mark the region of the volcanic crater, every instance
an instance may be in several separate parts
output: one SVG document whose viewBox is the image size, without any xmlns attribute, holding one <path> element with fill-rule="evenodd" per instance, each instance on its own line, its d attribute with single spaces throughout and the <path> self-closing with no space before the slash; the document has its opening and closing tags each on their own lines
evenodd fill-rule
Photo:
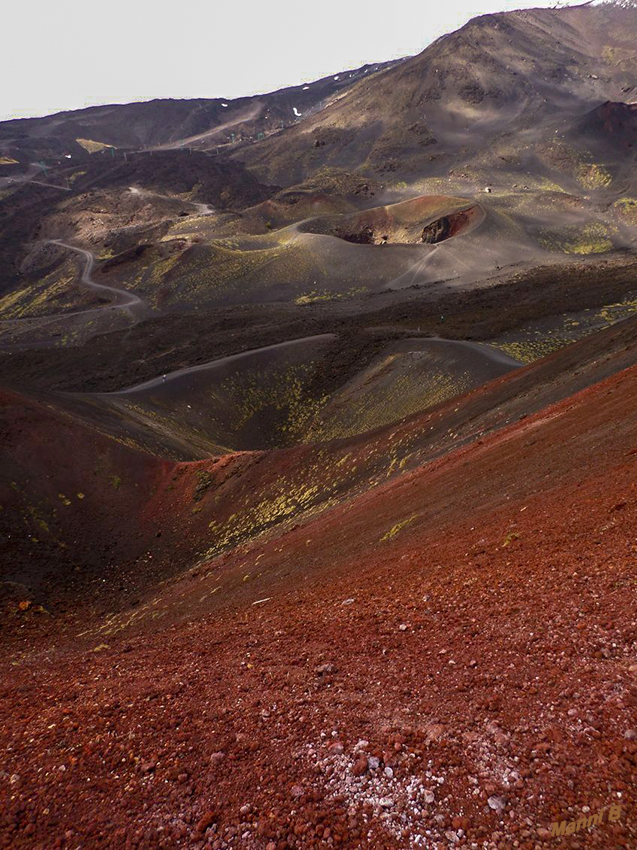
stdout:
<svg viewBox="0 0 637 850">
<path fill-rule="evenodd" d="M 481 224 L 485 217 L 485 211 L 479 203 L 466 199 L 441 196 L 422 196 L 405 201 L 352 213 L 316 218 L 299 225 L 299 231 L 334 236 L 347 242 L 366 245 L 433 244 L 470 232 Z"/>
</svg>

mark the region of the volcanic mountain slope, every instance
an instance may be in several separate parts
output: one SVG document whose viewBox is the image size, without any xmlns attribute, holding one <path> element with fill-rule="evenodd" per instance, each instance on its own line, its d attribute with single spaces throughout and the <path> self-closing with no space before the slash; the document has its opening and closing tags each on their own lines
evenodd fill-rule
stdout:
<svg viewBox="0 0 637 850">
<path fill-rule="evenodd" d="M 372 81 L 362 81 L 324 110 L 277 136 L 234 153 L 267 180 L 287 185 L 330 173 L 331 169 L 356 170 L 370 178 L 381 179 L 394 195 L 439 194 L 481 199 L 488 216 L 481 243 L 493 251 L 487 262 L 491 271 L 518 262 L 538 262 L 551 255 L 602 253 L 619 247 L 634 246 L 634 151 L 630 141 L 637 127 L 633 104 L 637 82 L 637 54 L 633 48 L 637 26 L 637 10 L 607 4 L 555 10 L 532 10 L 480 17 L 395 68 L 388 69 Z M 413 278 L 423 286 L 437 278 L 465 279 L 467 266 L 465 254 L 454 258 L 451 244 L 437 253 L 446 260 L 441 266 L 425 263 Z M 475 247 L 462 243 L 475 258 Z"/>
<path fill-rule="evenodd" d="M 65 559 L 74 563 L 73 527 L 109 488 L 123 497 L 112 513 L 105 503 L 92 528 L 97 547 L 109 530 L 118 537 L 119 560 L 98 580 L 101 617 L 87 603 L 96 590 L 86 581 L 84 597 L 59 587 L 49 615 L 38 609 L 41 594 L 13 593 L 12 639 L 4 646 L 3 697 L 15 720 L 1 729 L 9 789 L 0 827 L 5 846 L 31 847 L 57 833 L 65 843 L 109 847 L 117 839 L 138 847 L 204 846 L 207 841 L 229 848 L 355 846 L 376 848 L 488 842 L 493 848 L 555 846 L 549 824 L 621 804 L 620 819 L 586 832 L 586 847 L 630 847 L 634 841 L 635 709 L 634 551 L 637 375 L 635 321 L 629 321 L 442 406 L 427 415 L 328 447 L 235 455 L 191 464 L 159 464 L 111 441 L 108 449 L 75 423 L 67 432 L 55 411 L 5 394 L 3 452 L 16 480 L 13 505 L 28 492 L 45 523 L 44 504 L 57 502 L 58 526 L 67 529 Z M 108 459 L 108 472 L 123 476 L 116 487 L 87 468 L 85 448 Z M 33 443 L 52 426 L 60 437 L 59 456 L 32 453 Z M 123 565 L 126 546 L 145 550 L 130 575 Z M 153 564 L 161 546 L 174 571 Z M 213 549 L 194 556 L 207 533 Z M 37 655 L 26 636 L 39 635 Z M 11 534 L 22 526 L 10 515 Z"/>
<path fill-rule="evenodd" d="M 191 191 L 168 197 L 154 190 L 123 187 L 73 195 L 55 205 L 32 232 L 36 239 L 26 248 L 16 240 L 5 241 L 7 265 L 16 269 L 16 280 L 2 300 L 2 335 L 5 346 L 35 331 L 33 342 L 58 342 L 103 332 L 105 328 L 71 318 L 54 324 L 48 319 L 59 312 L 100 305 L 77 296 L 88 293 L 77 285 L 78 262 L 67 249 L 49 244 L 54 238 L 90 251 L 96 259 L 91 276 L 105 289 L 133 290 L 144 304 L 148 316 L 226 306 L 285 302 L 298 309 L 298 320 L 313 319 L 327 308 L 334 313 L 374 310 L 373 297 L 398 292 L 402 301 L 440 301 L 441 307 L 451 289 L 480 285 L 492 272 L 519 280 L 518 266 L 566 262 L 571 255 L 613 251 L 613 243 L 603 237 L 605 225 L 590 224 L 590 209 L 554 200 L 552 217 L 532 215 L 515 222 L 498 201 L 448 196 L 427 196 L 350 212 L 325 198 L 302 199 L 291 207 L 306 207 L 295 214 L 316 213 L 298 224 L 284 221 L 291 205 L 272 200 L 241 211 L 214 212 L 200 199 L 207 194 Z M 617 246 L 629 247 L 635 228 L 631 218 L 630 198 L 623 197 L 610 204 L 607 217 L 624 222 L 613 238 Z M 7 226 L 7 235 L 20 228 L 23 219 L 18 212 Z M 245 185 L 241 191 L 267 192 L 266 187 Z M 48 317 L 44 324 L 30 321 L 39 317 Z M 543 222 L 552 226 L 545 231 L 538 226 Z M 28 318 L 31 324 L 15 323 Z"/>
<path fill-rule="evenodd" d="M 604 5 L 484 16 L 434 44 L 418 56 L 359 79 L 276 135 L 234 145 L 218 158 L 186 150 L 139 152 L 104 149 L 58 166 L 46 178 L 7 187 L 0 211 L 0 251 L 7 270 L 0 303 L 0 345 L 10 349 L 49 345 L 78 347 L 93 337 L 135 329 L 123 311 L 93 311 L 113 299 L 89 300 L 77 259 L 46 241 L 56 238 L 95 255 L 94 280 L 106 290 L 132 290 L 145 306 L 137 318 L 209 311 L 213 323 L 220 308 L 244 307 L 251 323 L 261 322 L 263 304 L 288 305 L 306 336 L 330 314 L 337 317 L 383 309 L 387 303 L 440 302 L 439 316 L 449 315 L 444 304 L 451 290 L 478 287 L 496 278 L 513 282 L 535 266 L 571 264 L 573 258 L 606 255 L 619 262 L 635 247 L 634 106 L 636 10 Z M 52 320 L 56 314 L 88 309 L 88 314 Z M 116 111 L 99 113 L 105 123 Z"/>
<path fill-rule="evenodd" d="M 106 146 L 131 149 L 180 147 L 183 143 L 203 150 L 234 141 L 271 133 L 299 120 L 300 116 L 316 110 L 337 94 L 362 79 L 395 63 L 386 62 L 340 73 L 309 83 L 261 95 L 227 100 L 223 98 L 208 99 L 158 100 L 131 104 L 99 106 L 59 113 L 42 118 L 17 119 L 0 123 L 0 143 L 17 157 L 70 154 L 80 157 L 84 150 L 94 151 Z"/>
<path fill-rule="evenodd" d="M 479 156 L 487 142 L 498 149 L 512 133 L 525 141 L 544 135 L 547 142 L 556 127 L 583 115 L 597 103 L 634 98 L 637 88 L 637 53 L 634 48 L 637 9 L 586 5 L 558 10 L 540 9 L 480 16 L 456 32 L 440 39 L 420 53 L 371 80 L 364 80 L 342 94 L 335 103 L 288 131 L 236 154 L 278 183 L 297 182 L 324 165 L 381 171 L 397 171 L 402 175 L 442 175 L 457 156 L 470 168 L 472 160 Z"/>
<path fill-rule="evenodd" d="M 2 592 L 11 599 L 29 589 L 48 607 L 69 604 L 75 588 L 101 589 L 111 567 L 122 577 L 120 591 L 128 588 L 142 562 L 141 576 L 173 574 L 175 564 L 211 548 L 233 543 L 278 523 L 326 497 L 317 484 L 304 486 L 304 477 L 318 474 L 321 451 L 312 450 L 291 456 L 283 479 L 260 449 L 360 433 L 431 405 L 514 367 L 515 362 L 489 351 L 444 341 L 408 340 L 385 348 L 369 367 L 330 396 L 319 379 L 333 357 L 332 336 L 326 335 L 223 359 L 157 379 L 132 390 L 110 394 L 73 394 L 31 393 L 29 399 L 8 390 L 2 398 L 2 469 L 0 522 L 9 548 Z M 184 551 L 181 535 L 168 532 L 165 522 L 177 510 L 186 524 L 195 519 Z M 349 467 L 333 467 L 335 489 L 347 487 Z M 185 502 L 177 509 L 171 493 L 176 489 Z M 208 495 L 214 491 L 215 516 L 210 516 Z M 174 460 L 205 459 L 199 464 L 176 464 Z M 264 459 L 268 470 L 262 478 L 260 470 Z M 234 447 L 244 449 L 244 454 L 231 454 Z"/>
<path fill-rule="evenodd" d="M 0 203 L 0 258 L 3 270 L 0 311 L 5 322 L 53 315 L 104 304 L 78 283 L 77 264 L 68 248 L 52 245 L 50 241 L 61 240 L 90 249 L 98 260 L 108 261 L 106 272 L 118 266 L 126 268 L 128 286 L 135 282 L 128 279 L 135 271 L 135 261 L 161 269 L 163 262 L 177 251 L 182 252 L 187 245 L 179 236 L 162 244 L 166 233 L 186 216 L 202 217 L 229 209 L 239 210 L 263 201 L 274 193 L 275 187 L 266 187 L 240 165 L 220 161 L 199 153 L 160 152 L 116 160 L 102 159 L 70 172 L 69 189 L 30 183 L 18 187 Z M 58 322 L 53 330 L 61 337 L 73 338 L 77 321 Z M 79 320 L 85 334 L 111 329 Z M 4 325 L 20 335 L 22 326 Z"/>
<path fill-rule="evenodd" d="M 61 294 L 60 277 L 68 271 L 60 266 L 69 260 L 69 253 L 51 247 L 47 240 L 58 239 L 91 250 L 97 257 L 95 281 L 125 289 L 133 288 L 155 313 L 220 305 L 285 301 L 305 305 L 314 301 L 348 299 L 403 286 L 413 269 L 428 265 L 433 243 L 464 235 L 482 223 L 484 216 L 481 206 L 465 198 L 427 197 L 355 213 L 340 212 L 326 217 L 330 201 L 312 198 L 312 220 L 300 225 L 282 223 L 273 231 L 277 210 L 273 203 L 261 203 L 237 213 L 246 203 L 271 195 L 273 190 L 249 179 L 232 182 L 233 163 L 227 164 L 213 189 L 189 175 L 178 188 L 174 177 L 171 197 L 160 194 L 163 153 L 154 181 L 152 163 L 146 161 L 143 168 L 127 167 L 109 179 L 120 186 L 71 195 L 55 205 L 32 232 L 35 239 L 26 249 L 17 242 L 6 243 L 6 259 L 15 268 L 16 282 L 0 303 L 3 319 L 36 316 L 35 307 L 47 313 L 54 312 Z M 449 257 L 432 263 L 431 276 L 453 274 L 456 252 L 449 249 Z M 389 242 L 384 253 L 372 257 L 365 244 Z M 473 243 L 458 247 L 463 257 L 473 250 Z M 12 231 L 21 226 L 21 217 L 9 222 Z M 65 300 L 74 279 L 66 277 Z M 282 219 L 291 205 L 279 204 Z M 205 197 L 210 199 L 210 209 L 203 209 Z M 290 218 L 299 216 L 301 201 Z M 194 158 L 184 154 L 185 166 Z M 207 174 L 210 185 L 216 175 Z"/>
</svg>

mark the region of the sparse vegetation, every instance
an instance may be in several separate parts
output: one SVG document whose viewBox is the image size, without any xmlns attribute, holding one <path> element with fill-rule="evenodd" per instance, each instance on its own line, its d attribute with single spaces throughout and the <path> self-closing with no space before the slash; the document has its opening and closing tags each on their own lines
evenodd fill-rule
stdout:
<svg viewBox="0 0 637 850">
<path fill-rule="evenodd" d="M 88 152 L 92 154 L 107 149 L 111 148 L 114 146 L 109 144 L 101 142 L 88 139 L 78 138 L 77 137 L 76 142 Z"/>
<path fill-rule="evenodd" d="M 622 219 L 631 225 L 637 226 L 637 199 L 625 197 L 615 201 L 613 206 Z"/>
<path fill-rule="evenodd" d="M 604 253 L 609 251 L 613 248 L 612 235 L 609 226 L 599 222 L 592 222 L 581 227 L 575 226 L 565 228 L 560 231 L 543 231 L 540 236 L 540 243 L 549 250 L 558 251 L 569 254 L 587 255 Z"/>
<path fill-rule="evenodd" d="M 416 517 L 416 514 L 410 517 L 397 523 L 388 531 L 381 537 L 380 542 L 384 542 L 389 541 L 396 537 L 399 533 L 412 523 Z"/>
</svg>

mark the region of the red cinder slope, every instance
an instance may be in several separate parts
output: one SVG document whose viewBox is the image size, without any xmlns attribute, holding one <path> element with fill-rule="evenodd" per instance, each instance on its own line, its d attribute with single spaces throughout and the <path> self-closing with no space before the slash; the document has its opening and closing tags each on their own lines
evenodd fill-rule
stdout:
<svg viewBox="0 0 637 850">
<path fill-rule="evenodd" d="M 637 721 L 634 530 L 637 519 L 637 366 L 341 505 L 269 543 L 243 548 L 158 591 L 144 635 L 130 631 L 124 642 L 99 627 L 73 648 L 33 656 L 15 651 L 4 671 L 4 702 L 14 721 L 0 730 L 8 789 L 0 832 L 5 846 L 321 848 L 326 846 L 400 848 L 455 845 L 536 848 L 555 847 L 549 824 L 611 811 L 620 818 L 580 833 L 581 847 L 633 847 Z M 191 619 L 159 631 L 153 621 L 180 607 Z M 219 598 L 213 617 L 195 618 Z"/>
<path fill-rule="evenodd" d="M 119 439 L 99 432 L 99 406 L 91 423 L 64 409 L 65 395 L 47 396 L 45 401 L 5 393 L 3 439 L 1 444 L 4 541 L 8 578 L 19 585 L 12 590 L 10 610 L 27 599 L 54 609 L 57 617 L 65 607 L 82 624 L 92 617 L 82 609 L 97 596 L 103 598 L 98 607 L 105 612 L 136 610 L 133 622 L 155 623 L 157 612 L 141 601 L 152 597 L 158 580 L 167 580 L 236 550 L 241 554 L 247 546 L 279 546 L 281 536 L 326 511 L 351 510 L 353 496 L 370 491 L 369 499 L 380 486 L 426 464 L 472 444 L 616 372 L 637 360 L 637 322 L 631 319 L 433 410 L 367 434 L 328 443 L 267 452 L 241 452 L 189 463 L 167 462 L 130 446 L 132 436 L 123 427 Z M 212 587 L 201 604 L 204 611 L 227 595 Z M 192 616 L 187 603 L 163 610 L 163 616 Z M 434 503 L 438 512 L 445 499 Z"/>
<path fill-rule="evenodd" d="M 63 588 L 76 592 L 78 584 L 102 582 L 109 576 L 112 566 L 136 558 L 144 551 L 157 529 L 147 529 L 139 523 L 140 508 L 170 467 L 169 463 L 130 448 L 117 440 L 102 435 L 56 407 L 8 390 L 0 391 L 0 512 L 4 589 L 24 599 L 24 588 L 30 588 L 29 598 L 44 602 L 52 593 L 59 596 Z"/>
</svg>

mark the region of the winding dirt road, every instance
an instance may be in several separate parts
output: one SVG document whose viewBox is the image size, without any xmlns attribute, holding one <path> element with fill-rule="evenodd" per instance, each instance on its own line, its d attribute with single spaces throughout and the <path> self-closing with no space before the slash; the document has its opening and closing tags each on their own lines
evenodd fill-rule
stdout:
<svg viewBox="0 0 637 850">
<path fill-rule="evenodd" d="M 149 191 L 131 185 L 128 190 L 133 194 L 143 197 L 156 197 L 165 199 L 171 201 L 178 201 L 189 204 L 194 207 L 199 215 L 204 216 L 215 214 L 215 210 L 211 204 L 192 201 L 181 201 L 181 199 Z"/>
<path fill-rule="evenodd" d="M 251 108 L 239 114 L 235 117 L 204 132 L 150 148 L 148 149 L 157 151 L 166 150 L 173 150 L 181 147 L 199 143 L 222 132 L 242 123 L 256 119 L 260 115 L 263 110 L 263 105 L 257 101 Z"/>
<path fill-rule="evenodd" d="M 61 324 L 72 322 L 80 316 L 106 314 L 121 310 L 128 315 L 133 324 L 137 323 L 146 309 L 145 304 L 138 295 L 119 288 L 95 282 L 91 276 L 95 263 L 95 257 L 90 251 L 71 245 L 60 240 L 46 240 L 47 244 L 53 244 L 78 253 L 84 258 L 85 263 L 80 283 L 95 292 L 106 294 L 112 303 L 101 306 L 84 308 L 79 310 L 31 317 L 0 319 L 0 330 L 10 333 L 15 328 L 30 328 L 39 333 L 46 332 L 47 327 L 59 330 Z M 52 337 L 24 343 L 13 339 L 9 342 L 0 344 L 1 350 L 19 350 L 31 348 L 45 347 L 51 344 Z"/>
<path fill-rule="evenodd" d="M 125 389 L 109 393 L 109 395 L 124 395 L 154 388 L 189 374 L 213 369 L 231 362 L 256 354 L 279 349 L 311 341 L 335 339 L 337 334 L 328 333 L 293 339 L 255 349 L 250 349 L 190 367 L 185 367 Z"/>
<path fill-rule="evenodd" d="M 250 349 L 200 364 L 176 370 L 127 388 L 110 393 L 107 395 L 125 395 L 152 389 L 169 384 L 176 379 L 195 373 L 210 370 L 258 353 L 262 353 L 304 343 L 337 338 L 335 334 L 326 333 L 288 340 L 256 349 Z M 414 341 L 425 342 L 434 348 L 449 349 L 460 347 L 467 349 L 486 361 L 511 368 L 520 368 L 523 364 L 512 358 L 504 352 L 491 346 L 470 341 L 452 340 L 435 337 L 413 337 Z"/>
<path fill-rule="evenodd" d="M 91 273 L 94 267 L 95 261 L 95 257 L 90 251 L 71 245 L 60 240 L 48 240 L 50 244 L 54 244 L 66 248 L 83 256 L 85 260 L 85 266 L 81 278 L 81 283 L 94 291 L 105 293 L 115 296 L 114 301 L 118 302 L 112 306 L 124 308 L 133 316 L 133 307 L 143 307 L 144 303 L 141 298 L 134 293 L 104 284 L 100 284 L 94 281 L 91 277 Z"/>
<path fill-rule="evenodd" d="M 428 340 L 434 344 L 438 343 L 442 347 L 461 347 L 468 349 L 494 363 L 515 368 L 519 368 L 524 365 L 521 361 L 515 359 L 507 354 L 503 351 L 488 344 L 475 342 L 466 340 L 453 340 L 440 337 L 432 337 Z"/>
</svg>

